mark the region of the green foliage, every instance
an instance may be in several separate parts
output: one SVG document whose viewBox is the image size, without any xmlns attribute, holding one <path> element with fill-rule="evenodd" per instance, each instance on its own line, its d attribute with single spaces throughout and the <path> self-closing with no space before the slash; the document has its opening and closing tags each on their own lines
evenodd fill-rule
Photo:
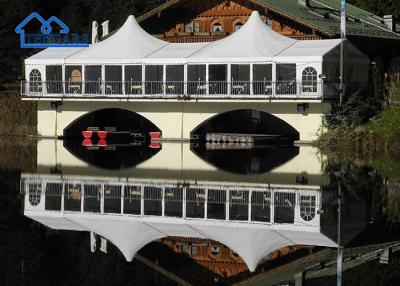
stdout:
<svg viewBox="0 0 400 286">
<path fill-rule="evenodd" d="M 333 105 L 331 114 L 327 115 L 325 119 L 327 126 L 331 129 L 335 129 L 341 126 L 357 126 L 363 124 L 367 122 L 373 117 L 378 114 L 381 108 L 381 104 L 379 99 L 371 95 L 370 89 L 365 88 L 358 90 L 349 97 L 343 106 Z"/>
<path fill-rule="evenodd" d="M 391 101 L 400 103 L 400 80 L 392 80 L 388 85 L 387 89 L 388 91 L 388 100 Z"/>
</svg>

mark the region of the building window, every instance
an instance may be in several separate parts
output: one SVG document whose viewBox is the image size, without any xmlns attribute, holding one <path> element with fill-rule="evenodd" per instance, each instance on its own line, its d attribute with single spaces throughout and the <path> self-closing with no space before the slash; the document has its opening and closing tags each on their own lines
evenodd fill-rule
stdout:
<svg viewBox="0 0 400 286">
<path fill-rule="evenodd" d="M 215 23 L 213 26 L 213 32 L 223 32 L 223 29 L 221 24 L 219 23 Z"/>
<path fill-rule="evenodd" d="M 309 221 L 313 220 L 315 216 L 316 204 L 316 200 L 315 196 L 301 196 L 300 199 L 300 212 L 301 218 L 305 221 Z"/>
<path fill-rule="evenodd" d="M 239 22 L 237 22 L 234 26 L 234 31 L 238 31 L 243 25 L 243 23 Z"/>
<path fill-rule="evenodd" d="M 29 88 L 31 92 L 40 92 L 42 91 L 41 74 L 39 70 L 38 69 L 34 69 L 30 72 L 29 77 Z"/>
<path fill-rule="evenodd" d="M 312 67 L 308 67 L 304 69 L 302 73 L 302 81 L 303 89 L 302 87 L 303 92 L 317 92 L 317 80 L 318 78 L 316 69 Z"/>
<path fill-rule="evenodd" d="M 213 256 L 218 256 L 220 254 L 221 250 L 222 249 L 218 246 L 213 245 L 213 246 L 210 247 L 210 254 Z"/>
<path fill-rule="evenodd" d="M 42 187 L 40 183 L 35 184 L 35 183 L 29 185 L 29 203 L 33 206 L 38 206 L 40 202 L 41 199 Z"/>
<path fill-rule="evenodd" d="M 185 24 L 185 32 L 188 33 L 196 32 L 200 32 L 200 28 L 199 21 L 192 21 L 192 22 Z"/>
</svg>

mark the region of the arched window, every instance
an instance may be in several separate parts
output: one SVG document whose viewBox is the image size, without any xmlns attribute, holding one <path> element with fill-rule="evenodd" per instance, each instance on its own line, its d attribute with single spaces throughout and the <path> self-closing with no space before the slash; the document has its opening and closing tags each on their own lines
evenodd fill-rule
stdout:
<svg viewBox="0 0 400 286">
<path fill-rule="evenodd" d="M 301 196 L 300 199 L 300 212 L 301 218 L 305 221 L 310 221 L 314 219 L 316 211 L 316 197 L 314 196 Z"/>
<path fill-rule="evenodd" d="M 213 26 L 213 32 L 223 32 L 222 24 L 218 23 L 215 23 Z"/>
<path fill-rule="evenodd" d="M 317 92 L 317 83 L 318 77 L 316 69 L 312 67 L 308 67 L 304 69 L 302 75 L 302 83 L 303 89 L 302 87 L 303 92 Z"/>
<path fill-rule="evenodd" d="M 235 23 L 234 27 L 234 31 L 238 31 L 243 25 L 244 24 L 240 22 L 236 22 L 238 23 Z"/>
<path fill-rule="evenodd" d="M 32 69 L 29 75 L 29 87 L 31 92 L 41 92 L 42 90 L 42 84 L 41 82 L 42 80 L 40 71 L 37 69 Z"/>
<path fill-rule="evenodd" d="M 29 190 L 28 188 L 29 194 L 29 202 L 32 206 L 36 206 L 40 204 L 42 190 L 41 189 L 41 184 L 39 183 L 32 183 L 34 184 L 29 184 Z"/>
</svg>

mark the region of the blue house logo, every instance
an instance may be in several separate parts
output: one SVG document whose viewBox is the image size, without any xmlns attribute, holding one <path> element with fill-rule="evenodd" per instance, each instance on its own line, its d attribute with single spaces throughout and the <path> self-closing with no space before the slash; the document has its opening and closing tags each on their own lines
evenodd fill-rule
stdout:
<svg viewBox="0 0 400 286">
<path fill-rule="evenodd" d="M 37 48 L 60 47 L 88 47 L 89 36 L 86 34 L 69 33 L 69 29 L 68 26 L 55 16 L 50 17 L 47 21 L 37 13 L 33 12 L 16 27 L 15 32 L 20 35 L 21 43 L 21 48 Z M 32 19 L 37 19 L 41 24 L 41 34 L 33 34 L 25 33 L 25 27 Z M 52 33 L 53 29 L 53 24 L 58 27 L 57 32 Z"/>
</svg>

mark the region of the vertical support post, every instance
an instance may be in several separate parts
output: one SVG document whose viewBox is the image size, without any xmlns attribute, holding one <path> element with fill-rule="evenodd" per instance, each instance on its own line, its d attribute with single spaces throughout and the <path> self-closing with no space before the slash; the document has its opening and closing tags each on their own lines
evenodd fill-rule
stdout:
<svg viewBox="0 0 400 286">
<path fill-rule="evenodd" d="M 62 84 L 61 82 L 62 86 L 63 96 L 64 97 L 66 93 L 65 88 L 65 81 L 66 83 L 65 76 L 65 64 L 63 64 L 62 67 Z"/>
<path fill-rule="evenodd" d="M 277 65 L 274 61 L 274 63 L 272 63 L 272 80 L 271 84 L 272 88 L 272 95 L 271 93 L 272 98 L 274 98 L 276 94 L 277 75 Z"/>
<path fill-rule="evenodd" d="M 250 89 L 250 95 L 254 95 L 254 85 L 253 87 L 254 83 L 253 85 L 254 80 L 252 79 L 254 79 L 254 75 L 253 64 L 250 64 L 250 83 L 249 81 Z M 264 88 L 265 90 L 265 85 Z"/>
<path fill-rule="evenodd" d="M 252 215 L 252 195 L 253 191 L 251 190 L 249 191 L 248 200 L 248 220 L 249 222 L 253 219 L 251 219 Z"/>
<path fill-rule="evenodd" d="M 102 91 L 102 95 L 105 95 L 106 93 L 105 75 L 105 65 L 102 65 L 101 68 L 101 79 Z"/>
<path fill-rule="evenodd" d="M 121 76 L 122 82 L 122 95 L 126 95 L 126 92 L 125 88 L 126 90 L 125 77 L 125 65 L 123 65 L 121 66 L 122 78 Z"/>
<path fill-rule="evenodd" d="M 104 203 L 105 199 L 104 201 L 105 191 L 104 193 L 105 189 L 105 184 L 103 183 L 101 184 L 100 199 L 100 210 L 101 214 L 104 214 Z"/>
<path fill-rule="evenodd" d="M 85 192 L 83 184 L 79 184 L 81 185 L 81 211 L 83 214 L 84 210 L 84 204 L 85 196 Z"/>
<path fill-rule="evenodd" d="M 340 55 L 340 93 L 339 106 L 342 106 L 343 102 L 344 90 L 344 41 L 346 37 L 346 2 L 345 0 L 341 0 L 341 34 Z"/>
<path fill-rule="evenodd" d="M 82 76 L 81 89 L 82 87 L 81 93 L 82 95 L 86 94 L 85 89 L 86 77 L 85 73 L 86 65 L 82 65 L 81 68 L 82 72 Z"/>
<path fill-rule="evenodd" d="M 273 223 L 275 222 L 274 214 L 275 208 L 274 210 L 275 204 L 275 191 L 272 189 L 270 189 L 271 194 L 270 198 L 271 196 L 270 205 L 270 222 Z"/>
<path fill-rule="evenodd" d="M 166 216 L 165 215 L 165 186 L 163 186 L 162 189 L 162 217 Z"/>
<path fill-rule="evenodd" d="M 338 218 L 337 223 L 338 221 L 337 230 L 338 235 L 337 240 L 338 249 L 337 254 L 337 286 L 341 286 L 342 284 L 342 275 L 343 255 L 343 249 L 341 245 L 341 211 L 342 197 L 341 182 L 339 179 L 338 194 Z"/>
<path fill-rule="evenodd" d="M 232 65 L 231 64 L 227 64 L 227 93 L 228 97 L 231 97 L 232 91 L 232 74 L 231 69 Z"/>
<path fill-rule="evenodd" d="M 184 64 L 184 96 L 187 96 L 188 94 L 188 76 L 187 71 L 188 73 L 188 68 L 187 64 Z"/>
<path fill-rule="evenodd" d="M 204 219 L 207 219 L 208 217 L 208 188 L 206 188 L 205 191 L 204 209 Z"/>
<path fill-rule="evenodd" d="M 209 88 L 210 84 L 209 79 L 209 64 L 206 64 L 206 94 L 208 97 L 209 93 Z"/>
<path fill-rule="evenodd" d="M 140 208 L 141 216 L 144 216 L 145 212 L 144 211 L 144 187 L 145 186 L 141 185 L 141 206 Z"/>
<path fill-rule="evenodd" d="M 230 220 L 230 202 L 231 204 L 230 199 L 230 190 L 228 189 L 229 190 L 225 190 L 226 194 L 225 211 L 225 220 L 228 221 Z"/>
<path fill-rule="evenodd" d="M 61 196 L 62 194 L 61 201 L 61 212 L 63 213 L 65 208 L 64 204 L 65 206 L 65 182 L 62 183 L 62 187 Z"/>
<path fill-rule="evenodd" d="M 182 208 L 182 214 L 183 218 L 186 218 L 186 209 L 187 191 L 187 187 L 185 186 L 183 186 L 182 191 L 183 191 L 182 206 L 183 210 Z"/>
<path fill-rule="evenodd" d="M 167 80 L 166 73 L 166 65 L 163 65 L 163 95 L 166 95 L 167 93 L 167 83 L 166 78 Z"/>
<path fill-rule="evenodd" d="M 143 63 L 142 68 L 142 77 L 141 75 L 142 83 L 142 95 L 143 97 L 146 93 L 145 88 L 146 72 L 145 74 L 146 70 L 146 67 Z"/>
<path fill-rule="evenodd" d="M 124 214 L 124 206 L 125 190 L 126 184 L 125 184 L 121 186 L 121 212 L 119 213 Z"/>
</svg>

